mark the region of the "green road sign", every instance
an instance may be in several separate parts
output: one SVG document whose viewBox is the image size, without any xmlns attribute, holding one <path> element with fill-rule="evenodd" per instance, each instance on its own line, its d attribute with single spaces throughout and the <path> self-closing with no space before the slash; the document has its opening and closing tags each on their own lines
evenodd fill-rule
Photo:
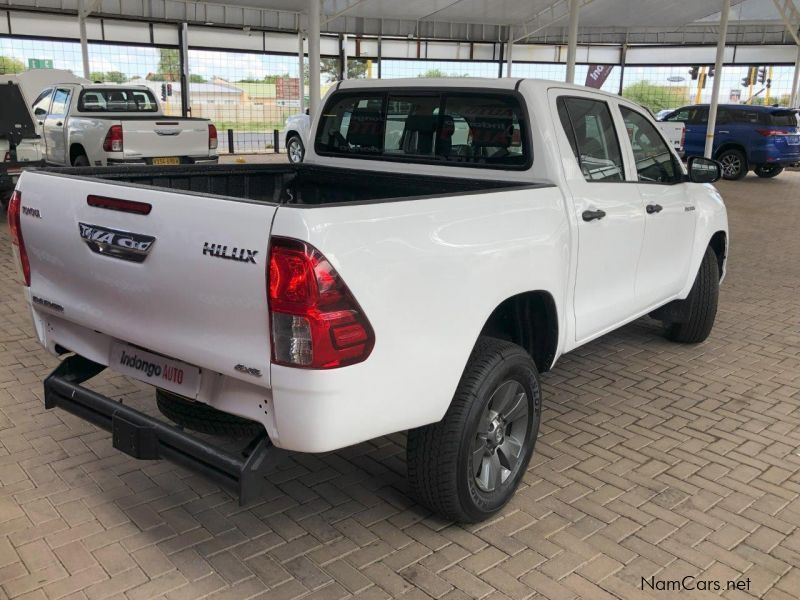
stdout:
<svg viewBox="0 0 800 600">
<path fill-rule="evenodd" d="M 38 59 L 28 58 L 28 70 L 37 69 L 53 69 L 53 59 Z"/>
</svg>

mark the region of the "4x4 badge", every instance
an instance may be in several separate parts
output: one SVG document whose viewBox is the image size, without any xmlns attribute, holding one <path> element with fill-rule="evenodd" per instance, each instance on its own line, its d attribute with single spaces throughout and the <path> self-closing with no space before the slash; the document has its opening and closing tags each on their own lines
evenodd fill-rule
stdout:
<svg viewBox="0 0 800 600">
<path fill-rule="evenodd" d="M 80 236 L 90 249 L 95 253 L 123 260 L 139 263 L 143 262 L 146 258 L 156 239 L 155 237 L 141 234 L 111 229 L 91 224 L 79 223 Z"/>
</svg>

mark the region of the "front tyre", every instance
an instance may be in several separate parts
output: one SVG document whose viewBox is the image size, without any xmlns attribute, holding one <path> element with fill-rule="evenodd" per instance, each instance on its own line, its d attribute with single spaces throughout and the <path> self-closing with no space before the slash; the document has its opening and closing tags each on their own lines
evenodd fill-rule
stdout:
<svg viewBox="0 0 800 600">
<path fill-rule="evenodd" d="M 679 322 L 670 323 L 666 324 L 666 336 L 673 341 L 683 343 L 700 343 L 707 339 L 712 329 L 714 323 L 718 305 L 719 285 L 720 274 L 716 254 L 709 245 L 706 251 L 694 283 L 689 295 L 685 300 L 675 301 L 680 304 L 678 310 L 686 316 Z"/>
<path fill-rule="evenodd" d="M 289 162 L 293 164 L 303 163 L 305 151 L 302 141 L 298 135 L 291 135 L 286 142 Z"/>
<path fill-rule="evenodd" d="M 773 178 L 780 174 L 784 169 L 784 167 L 777 165 L 772 164 L 772 165 L 766 164 L 768 165 L 759 165 L 755 167 L 754 171 L 757 176 L 761 178 Z"/>
<path fill-rule="evenodd" d="M 488 337 L 481 337 L 474 348 L 448 411 L 440 422 L 409 431 L 407 446 L 408 477 L 411 491 L 420 502 L 446 519 L 461 522 L 477 522 L 488 518 L 499 511 L 514 494 L 531 458 L 537 438 L 541 415 L 541 392 L 536 366 L 526 351 L 515 344 Z"/>
</svg>

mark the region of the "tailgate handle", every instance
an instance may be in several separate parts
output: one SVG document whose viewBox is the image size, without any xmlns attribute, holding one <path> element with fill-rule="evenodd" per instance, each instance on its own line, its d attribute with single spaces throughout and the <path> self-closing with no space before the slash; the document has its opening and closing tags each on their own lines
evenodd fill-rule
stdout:
<svg viewBox="0 0 800 600">
<path fill-rule="evenodd" d="M 180 130 L 178 129 L 158 130 L 158 128 L 155 132 L 155 133 L 160 136 L 175 136 L 180 134 Z"/>
</svg>

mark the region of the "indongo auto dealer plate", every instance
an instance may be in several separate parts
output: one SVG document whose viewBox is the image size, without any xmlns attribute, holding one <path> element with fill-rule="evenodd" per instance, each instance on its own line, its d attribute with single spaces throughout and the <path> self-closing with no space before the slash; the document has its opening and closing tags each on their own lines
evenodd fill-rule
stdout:
<svg viewBox="0 0 800 600">
<path fill-rule="evenodd" d="M 109 367 L 118 372 L 152 385 L 189 398 L 196 398 L 199 389 L 200 377 L 200 369 L 196 367 L 177 360 L 171 359 L 122 343 L 114 343 L 111 348 Z"/>
</svg>

